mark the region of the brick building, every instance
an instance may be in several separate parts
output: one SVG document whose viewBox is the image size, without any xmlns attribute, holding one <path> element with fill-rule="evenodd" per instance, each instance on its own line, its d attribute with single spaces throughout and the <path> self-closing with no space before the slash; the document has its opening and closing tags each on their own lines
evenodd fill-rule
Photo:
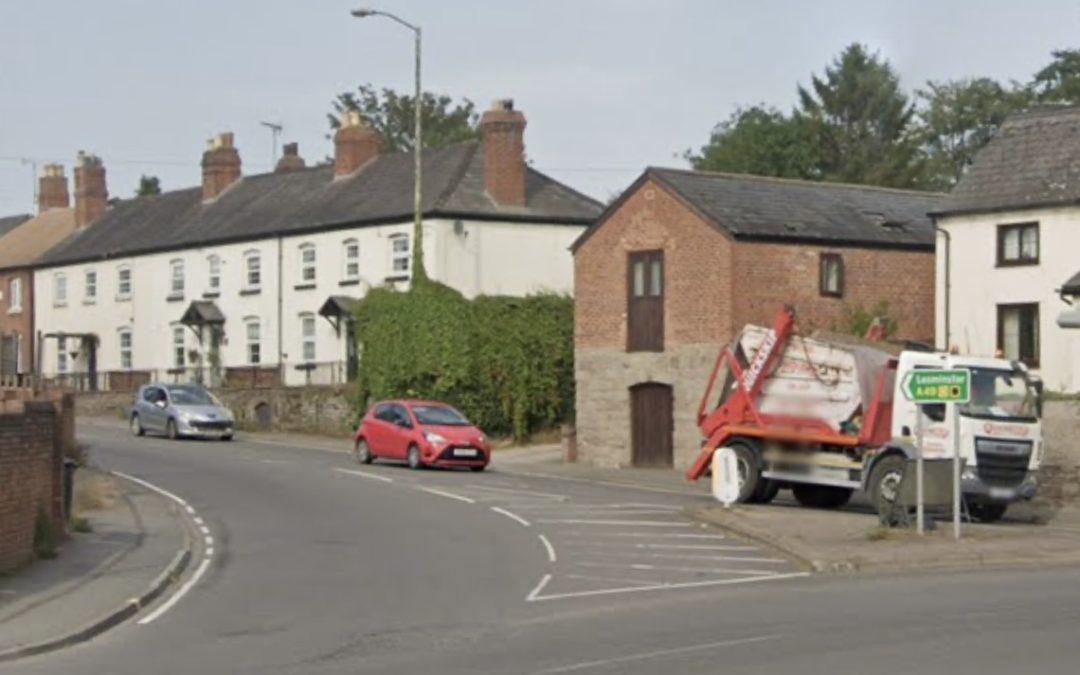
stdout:
<svg viewBox="0 0 1080 675">
<path fill-rule="evenodd" d="M 650 168 L 575 242 L 575 338 L 578 456 L 583 461 L 606 466 L 647 465 L 686 467 L 697 455 L 701 441 L 694 416 L 718 350 L 746 323 L 769 324 L 780 306 L 791 303 L 798 311 L 800 332 L 847 329 L 854 310 L 875 311 L 885 304 L 898 337 L 931 341 L 934 333 L 934 230 L 926 214 L 940 203 L 940 195 L 880 188 Z"/>
</svg>

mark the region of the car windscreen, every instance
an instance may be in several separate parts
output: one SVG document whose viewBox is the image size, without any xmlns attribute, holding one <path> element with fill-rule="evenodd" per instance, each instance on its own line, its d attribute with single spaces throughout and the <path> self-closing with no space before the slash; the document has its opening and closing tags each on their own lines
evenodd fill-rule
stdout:
<svg viewBox="0 0 1080 675">
<path fill-rule="evenodd" d="M 964 416 L 986 419 L 998 419 L 1018 421 L 1035 421 L 1038 416 L 1038 393 L 1022 372 L 981 368 L 971 368 L 971 399 L 969 403 L 959 405 L 960 411 Z"/>
<path fill-rule="evenodd" d="M 454 409 L 446 406 L 413 406 L 412 409 L 419 423 L 425 425 L 450 426 L 470 426 L 471 424 L 463 415 Z"/>
<path fill-rule="evenodd" d="M 169 387 L 168 392 L 173 404 L 181 406 L 190 405 L 218 405 L 215 399 L 204 389 L 192 387 Z"/>
</svg>

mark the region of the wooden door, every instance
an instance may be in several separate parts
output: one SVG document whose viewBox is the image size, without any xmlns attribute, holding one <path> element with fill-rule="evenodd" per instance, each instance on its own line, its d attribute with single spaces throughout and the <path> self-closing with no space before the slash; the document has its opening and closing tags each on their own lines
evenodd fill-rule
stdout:
<svg viewBox="0 0 1080 675">
<path fill-rule="evenodd" d="M 634 466 L 651 467 L 671 467 L 673 463 L 673 395 L 671 386 L 658 383 L 644 383 L 630 387 L 631 409 L 631 427 L 632 431 L 631 444 L 632 462 Z"/>
</svg>

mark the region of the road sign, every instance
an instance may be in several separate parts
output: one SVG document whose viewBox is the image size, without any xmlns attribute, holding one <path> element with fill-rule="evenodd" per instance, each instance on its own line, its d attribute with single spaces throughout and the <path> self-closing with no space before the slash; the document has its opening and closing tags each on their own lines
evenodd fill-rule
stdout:
<svg viewBox="0 0 1080 675">
<path fill-rule="evenodd" d="M 905 376 L 901 389 L 908 400 L 921 404 L 938 403 L 967 403 L 970 399 L 970 371 L 966 369 L 920 369 L 911 371 Z"/>
<path fill-rule="evenodd" d="M 738 473 L 737 458 L 734 450 L 729 447 L 720 447 L 714 452 L 712 460 L 712 487 L 714 497 L 727 508 L 737 501 L 740 489 Z"/>
</svg>

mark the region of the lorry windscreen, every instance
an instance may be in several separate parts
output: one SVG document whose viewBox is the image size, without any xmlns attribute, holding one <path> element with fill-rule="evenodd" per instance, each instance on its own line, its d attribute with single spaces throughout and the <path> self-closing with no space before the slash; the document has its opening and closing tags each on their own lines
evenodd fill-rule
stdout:
<svg viewBox="0 0 1080 675">
<path fill-rule="evenodd" d="M 960 405 L 960 411 L 963 416 L 985 419 L 998 419 L 1016 421 L 1036 421 L 1038 417 L 1038 393 L 1022 372 L 1005 370 L 981 368 L 968 368 L 971 372 L 971 399 L 969 403 Z"/>
</svg>

